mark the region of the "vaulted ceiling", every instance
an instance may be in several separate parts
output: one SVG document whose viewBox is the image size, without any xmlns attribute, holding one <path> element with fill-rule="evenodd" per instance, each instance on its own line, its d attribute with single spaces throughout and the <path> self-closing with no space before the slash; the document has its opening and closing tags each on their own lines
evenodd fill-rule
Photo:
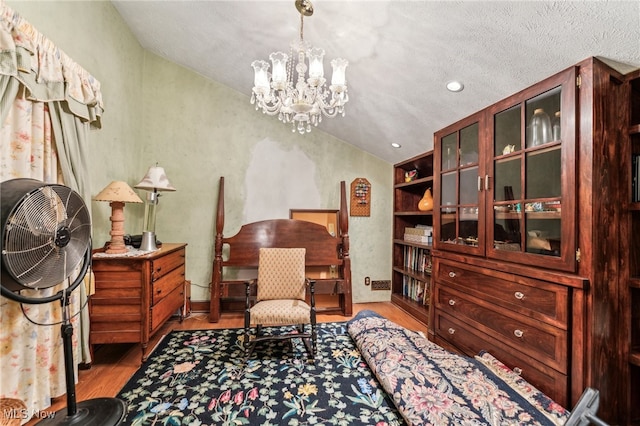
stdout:
<svg viewBox="0 0 640 426">
<path fill-rule="evenodd" d="M 323 131 L 391 163 L 409 158 L 432 148 L 435 131 L 574 64 L 590 56 L 597 56 L 624 74 L 640 67 L 640 1 L 416 1 L 312 0 L 315 12 L 304 20 L 304 39 L 325 50 L 325 75 L 331 75 L 330 59 L 341 57 L 348 59 L 347 76 L 350 100 L 346 107 L 346 117 L 327 118 L 311 132 Z M 300 19 L 293 0 L 267 1 L 131 1 L 111 0 L 143 47 L 156 54 L 247 95 L 247 108 L 255 108 L 249 102 L 253 80 L 253 59 L 268 59 L 269 53 L 280 50 L 288 52 L 290 42 L 298 37 Z M 444 85 L 451 80 L 463 81 L 464 91 L 457 93 L 448 92 Z M 392 142 L 402 144 L 400 149 L 390 147 Z"/>
</svg>

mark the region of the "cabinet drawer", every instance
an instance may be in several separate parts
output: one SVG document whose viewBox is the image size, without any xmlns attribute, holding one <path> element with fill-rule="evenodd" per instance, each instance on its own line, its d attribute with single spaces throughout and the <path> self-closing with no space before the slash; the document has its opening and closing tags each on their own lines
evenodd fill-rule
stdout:
<svg viewBox="0 0 640 426">
<path fill-rule="evenodd" d="M 453 317 L 457 318 L 478 329 L 511 346 L 514 351 L 519 351 L 548 365 L 562 373 L 567 373 L 567 332 L 547 324 L 523 316 L 469 296 L 459 292 L 454 289 L 437 286 L 436 291 L 436 298 L 437 308 Z"/>
<path fill-rule="evenodd" d="M 184 248 L 168 254 L 164 256 L 154 259 L 150 262 L 151 268 L 151 280 L 156 281 L 179 266 L 185 264 L 186 249 Z"/>
<path fill-rule="evenodd" d="M 181 285 L 172 291 L 155 305 L 151 307 L 150 314 L 151 318 L 150 325 L 150 332 L 153 333 L 174 313 L 183 307 L 184 303 L 184 285 Z"/>
<path fill-rule="evenodd" d="M 566 330 L 568 325 L 569 297 L 569 288 L 548 282 L 491 270 L 486 270 L 468 265 L 461 267 L 459 263 L 453 264 L 438 259 L 436 278 L 440 283 L 446 283 L 465 293 L 473 294 L 478 297 L 500 306 L 510 309 L 520 314 L 540 320 Z"/>
<path fill-rule="evenodd" d="M 180 287 L 184 285 L 185 277 L 185 265 L 183 264 L 178 267 L 151 284 L 152 298 L 152 305 L 156 304 L 170 293 L 177 287 Z"/>
<path fill-rule="evenodd" d="M 535 359 L 520 353 L 515 353 L 512 348 L 494 340 L 488 335 L 466 325 L 462 322 L 437 310 L 435 318 L 436 343 L 442 344 L 442 340 L 458 348 L 469 356 L 475 356 L 484 349 L 514 371 L 519 372 L 523 378 L 550 397 L 562 406 L 567 406 L 568 400 L 567 394 L 568 384 L 568 376 L 559 372 Z"/>
</svg>

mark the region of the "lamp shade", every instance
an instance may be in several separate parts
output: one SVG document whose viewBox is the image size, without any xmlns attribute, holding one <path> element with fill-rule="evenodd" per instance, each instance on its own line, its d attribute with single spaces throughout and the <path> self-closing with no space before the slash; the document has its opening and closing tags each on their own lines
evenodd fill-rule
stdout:
<svg viewBox="0 0 640 426">
<path fill-rule="evenodd" d="M 163 167 L 160 167 L 156 165 L 149 168 L 146 174 L 143 178 L 134 188 L 142 189 L 150 191 L 175 191 L 176 189 L 172 186 L 167 177 Z"/>
<path fill-rule="evenodd" d="M 127 203 L 141 203 L 143 202 L 132 188 L 124 181 L 113 181 L 98 194 L 94 198 L 95 201 L 103 201 L 114 202 L 112 201 Z"/>
</svg>

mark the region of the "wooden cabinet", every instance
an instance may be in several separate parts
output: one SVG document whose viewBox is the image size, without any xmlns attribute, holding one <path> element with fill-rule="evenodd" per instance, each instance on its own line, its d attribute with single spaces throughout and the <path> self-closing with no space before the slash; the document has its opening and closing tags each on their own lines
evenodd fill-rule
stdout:
<svg viewBox="0 0 640 426">
<path fill-rule="evenodd" d="M 463 263 L 455 260 L 447 260 L 436 257 L 434 276 L 436 283 L 434 297 L 435 314 L 434 323 L 436 341 L 472 356 L 483 350 L 487 350 L 526 379 L 535 382 L 538 388 L 565 407 L 568 402 L 567 388 L 569 372 L 568 349 L 570 345 L 569 336 L 570 288 L 547 281 L 519 276 Z"/>
<path fill-rule="evenodd" d="M 624 391 L 628 397 L 626 404 L 629 408 L 627 423 L 640 424 L 640 70 L 628 76 L 629 116 L 628 137 L 629 143 L 626 147 L 627 151 L 623 151 L 622 158 L 631 159 L 629 165 L 621 168 L 623 175 L 623 181 L 630 192 L 627 196 L 626 210 L 623 219 L 623 227 L 620 233 L 621 253 L 629 253 L 620 260 L 623 265 L 623 284 L 626 280 L 627 290 L 624 300 L 626 316 L 621 323 L 624 330 L 630 330 L 627 336 L 628 348 L 628 374 L 624 374 Z"/>
<path fill-rule="evenodd" d="M 572 408 L 586 386 L 597 388 L 601 394 L 599 417 L 613 424 L 637 424 L 640 420 L 640 236 L 640 202 L 633 200 L 632 154 L 640 154 L 640 73 L 623 76 L 596 58 L 590 58 L 436 132 L 434 136 L 434 235 L 433 304 L 429 329 L 430 338 L 447 347 L 470 354 L 486 349 L 563 405 Z M 532 123 L 542 109 L 549 117 L 544 137 L 538 138 Z M 555 132 L 551 121 L 559 114 Z"/>
<path fill-rule="evenodd" d="M 431 255 L 432 247 L 431 238 L 433 222 L 433 210 L 419 210 L 428 206 L 419 207 L 420 202 L 424 199 L 427 191 L 433 192 L 433 155 L 431 151 L 427 153 L 394 165 L 394 207 L 393 230 L 393 254 L 392 301 L 424 322 L 428 323 L 431 291 Z"/>
<path fill-rule="evenodd" d="M 576 70 L 571 68 L 436 133 L 434 147 L 438 177 L 436 181 L 436 204 L 440 206 L 435 217 L 438 238 L 433 245 L 438 249 L 575 272 L 575 173 L 565 171 L 575 170 L 575 136 Z M 540 113 L 546 116 L 548 131 L 545 139 L 537 138 L 534 121 Z M 554 136 L 549 114 L 555 118 L 559 119 Z"/>
<path fill-rule="evenodd" d="M 89 298 L 90 330 L 90 341 L 91 347 L 98 344 L 123 343 L 141 343 L 143 362 L 146 358 L 149 340 L 171 315 L 178 313 L 182 316 L 185 299 L 185 272 L 186 244 L 173 244 L 165 243 L 159 250 L 147 255 L 131 257 L 119 256 L 102 256 L 100 250 L 93 254 L 92 266 L 95 277 L 95 293 Z"/>
</svg>

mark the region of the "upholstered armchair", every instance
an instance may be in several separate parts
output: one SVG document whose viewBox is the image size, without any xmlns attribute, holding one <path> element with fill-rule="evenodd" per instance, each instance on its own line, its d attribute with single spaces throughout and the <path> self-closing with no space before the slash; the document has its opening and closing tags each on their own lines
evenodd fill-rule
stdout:
<svg viewBox="0 0 640 426">
<path fill-rule="evenodd" d="M 306 250 L 302 248 L 260 248 L 259 254 L 258 275 L 257 279 L 246 282 L 246 293 L 244 339 L 245 356 L 248 360 L 259 342 L 267 340 L 290 340 L 296 338 L 301 338 L 311 359 L 315 356 L 316 348 L 316 315 L 314 289 L 315 281 L 305 278 L 305 256 Z M 262 333 L 262 326 L 285 326 L 288 325 L 295 326 L 292 332 L 274 335 Z M 251 301 L 252 287 L 256 285 L 256 303 L 252 306 Z M 251 335 L 252 326 L 256 327 L 255 337 Z M 305 300 L 308 288 L 309 294 L 309 305 Z"/>
</svg>

